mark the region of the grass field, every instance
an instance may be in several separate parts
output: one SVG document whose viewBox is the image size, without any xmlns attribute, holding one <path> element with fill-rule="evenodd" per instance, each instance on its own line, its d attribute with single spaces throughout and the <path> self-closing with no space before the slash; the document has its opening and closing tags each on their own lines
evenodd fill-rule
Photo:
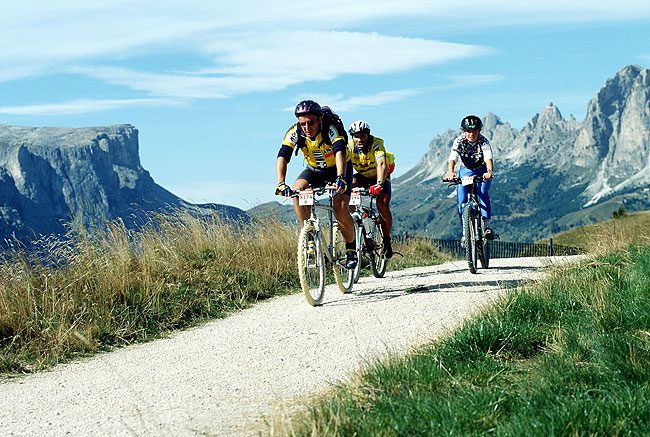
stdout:
<svg viewBox="0 0 650 437">
<path fill-rule="evenodd" d="M 590 253 L 605 253 L 615 249 L 624 247 L 630 244 L 648 244 L 650 237 L 650 212 L 623 213 L 619 216 L 597 224 L 576 228 L 553 236 L 553 239 L 556 244 L 583 248 Z"/>
</svg>

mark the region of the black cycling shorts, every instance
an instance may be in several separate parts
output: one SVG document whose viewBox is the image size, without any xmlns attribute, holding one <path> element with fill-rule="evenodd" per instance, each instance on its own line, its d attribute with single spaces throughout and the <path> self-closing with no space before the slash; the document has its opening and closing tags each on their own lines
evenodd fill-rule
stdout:
<svg viewBox="0 0 650 437">
<path fill-rule="evenodd" d="M 308 167 L 300 173 L 297 179 L 303 179 L 307 180 L 311 187 L 316 188 L 325 186 L 328 183 L 335 183 L 337 175 L 336 167 L 331 167 L 324 169 L 315 169 L 311 167 Z M 346 167 L 346 177 L 347 189 L 345 194 L 350 194 L 352 186 L 352 178 L 353 168 L 351 163 L 349 160 Z"/>
</svg>

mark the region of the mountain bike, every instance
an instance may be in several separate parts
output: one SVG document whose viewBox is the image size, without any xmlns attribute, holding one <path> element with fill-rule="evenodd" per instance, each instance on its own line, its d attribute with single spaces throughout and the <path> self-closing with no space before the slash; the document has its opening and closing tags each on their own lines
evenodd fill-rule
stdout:
<svg viewBox="0 0 650 437">
<path fill-rule="evenodd" d="M 349 293 L 354 283 L 354 269 L 346 269 L 346 253 L 345 242 L 335 219 L 332 200 L 336 193 L 336 187 L 331 184 L 321 188 L 314 189 L 310 188 L 298 191 L 291 197 L 298 197 L 300 206 L 307 205 L 311 207 L 310 217 L 305 221 L 298 238 L 297 263 L 301 287 L 309 304 L 316 307 L 322 303 L 326 282 L 326 269 L 331 266 L 336 284 L 342 293 Z M 318 215 L 318 210 L 326 212 L 322 217 Z M 318 196 L 326 196 L 319 199 Z"/>
<path fill-rule="evenodd" d="M 368 258 L 372 275 L 378 278 L 384 277 L 387 267 L 387 260 L 383 251 L 383 232 L 381 227 L 380 216 L 376 206 L 376 198 L 372 195 L 364 188 L 353 188 L 350 199 L 350 205 L 354 206 L 355 210 L 352 214 L 355 224 L 355 236 L 356 240 L 357 254 L 359 261 L 354 271 L 354 283 L 359 280 L 361 266 L 362 254 Z M 363 205 L 363 197 L 369 197 L 369 201 L 367 205 Z"/>
<path fill-rule="evenodd" d="M 481 207 L 478 199 L 479 185 L 484 179 L 480 176 L 466 176 L 450 179 L 443 179 L 443 182 L 449 183 L 449 186 L 459 185 L 468 186 L 468 198 L 466 203 L 462 207 L 462 220 L 463 238 L 468 265 L 471 273 L 475 274 L 477 270 L 479 260 L 482 268 L 486 269 L 489 267 L 490 253 L 490 240 L 485 238 L 485 230 L 481 214 Z"/>
</svg>

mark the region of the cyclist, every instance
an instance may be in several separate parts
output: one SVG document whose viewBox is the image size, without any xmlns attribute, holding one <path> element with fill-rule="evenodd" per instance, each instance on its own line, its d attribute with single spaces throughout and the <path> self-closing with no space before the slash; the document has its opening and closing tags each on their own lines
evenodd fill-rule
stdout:
<svg viewBox="0 0 650 437">
<path fill-rule="evenodd" d="M 383 139 L 370 134 L 370 127 L 365 121 L 359 120 L 352 123 L 348 130 L 350 137 L 348 144 L 348 151 L 355 173 L 352 180 L 352 187 L 360 187 L 367 188 L 370 193 L 376 196 L 376 204 L 380 215 L 381 227 L 384 235 L 383 250 L 386 258 L 390 259 L 393 254 L 390 235 L 392 224 L 392 214 L 390 210 L 391 191 L 391 184 Z"/>
<path fill-rule="evenodd" d="M 468 115 L 462 119 L 461 124 L 462 133 L 454 140 L 448 162 L 447 180 L 456 177 L 454 170 L 455 164 L 460 160 L 459 176 L 482 176 L 485 180 L 479 184 L 478 200 L 481 206 L 481 212 L 485 228 L 485 239 L 493 240 L 495 235 L 491 225 L 491 207 L 489 195 L 489 191 L 493 176 L 493 158 L 491 146 L 489 140 L 480 134 L 483 124 L 480 118 L 474 115 Z M 467 200 L 468 188 L 458 184 L 457 189 L 458 212 L 462 222 L 462 206 Z"/>
<path fill-rule="evenodd" d="M 342 235 L 346 242 L 346 268 L 351 269 L 355 268 L 358 262 L 354 232 L 354 224 L 348 208 L 352 182 L 352 165 L 346 154 L 345 137 L 332 125 L 324 125 L 321 107 L 316 101 L 305 100 L 298 103 L 294 113 L 299 121 L 287 130 L 277 156 L 276 166 L 277 186 L 274 194 L 288 197 L 295 191 L 310 187 L 323 187 L 327 182 L 336 184 L 337 195 L 333 197 L 333 209 Z M 291 189 L 285 182 L 288 164 L 296 147 L 300 148 L 308 166 L 299 174 Z M 300 206 L 296 197 L 294 198 L 294 210 L 301 226 L 310 215 L 310 206 Z"/>
</svg>

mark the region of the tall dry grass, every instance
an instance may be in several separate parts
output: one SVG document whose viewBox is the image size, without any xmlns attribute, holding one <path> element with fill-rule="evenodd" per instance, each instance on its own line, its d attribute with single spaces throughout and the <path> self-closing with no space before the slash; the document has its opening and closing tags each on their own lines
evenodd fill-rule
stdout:
<svg viewBox="0 0 650 437">
<path fill-rule="evenodd" d="M 215 216 L 198 218 L 186 212 L 152 217 L 150 224 L 140 231 L 129 230 L 119 222 L 91 232 L 81 226 L 70 231 L 65 240 L 48 239 L 38 242 L 39 250 L 15 250 L 0 265 L 0 374 L 12 374 L 37 370 L 70 358 L 135 342 L 148 341 L 169 331 L 193 325 L 209 318 L 219 317 L 269 297 L 299 291 L 299 282 L 296 265 L 296 246 L 298 229 L 271 218 L 257 218 L 249 223 L 224 223 Z M 395 256 L 388 266 L 393 269 L 440 263 L 446 259 L 429 242 L 416 241 L 395 247 L 406 257 Z"/>
<path fill-rule="evenodd" d="M 258 300 L 291 291 L 298 280 L 295 265 L 296 230 L 273 220 L 260 219 L 248 224 L 225 224 L 215 216 L 208 220 L 180 212 L 170 216 L 157 216 L 143 232 L 133 232 L 117 222 L 91 234 L 82 228 L 71 232 L 65 242 L 55 240 L 41 241 L 40 256 L 17 250 L 0 267 L 0 373 L 36 370 L 69 357 L 136 341 L 146 340 L 163 332 L 182 327 L 244 307 Z"/>
</svg>

